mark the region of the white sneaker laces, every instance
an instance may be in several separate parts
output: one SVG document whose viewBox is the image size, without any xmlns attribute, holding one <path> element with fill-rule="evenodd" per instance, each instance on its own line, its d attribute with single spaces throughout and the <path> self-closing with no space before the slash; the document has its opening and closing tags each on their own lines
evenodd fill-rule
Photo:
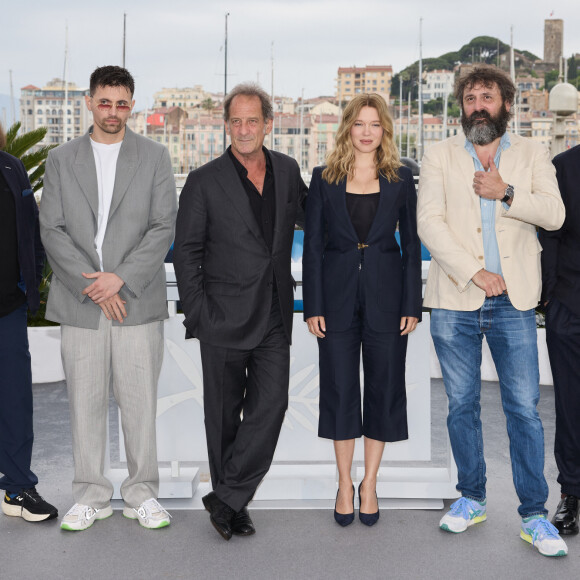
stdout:
<svg viewBox="0 0 580 580">
<path fill-rule="evenodd" d="M 138 514 L 142 519 L 147 520 L 149 517 L 160 518 L 159 514 L 162 516 L 171 518 L 171 516 L 159 503 L 156 499 L 150 498 L 141 504 L 136 510 Z"/>
</svg>

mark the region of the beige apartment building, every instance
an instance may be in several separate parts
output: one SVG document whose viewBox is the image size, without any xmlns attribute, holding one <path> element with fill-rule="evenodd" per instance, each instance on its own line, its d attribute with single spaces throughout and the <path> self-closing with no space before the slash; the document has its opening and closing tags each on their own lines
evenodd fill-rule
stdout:
<svg viewBox="0 0 580 580">
<path fill-rule="evenodd" d="M 339 67 L 338 71 L 337 82 L 336 97 L 339 102 L 347 101 L 353 98 L 356 94 L 368 92 L 373 92 L 383 94 L 388 101 L 390 93 L 393 74 L 393 70 L 391 65 L 380 66 L 368 65 L 364 67 Z"/>
<path fill-rule="evenodd" d="M 193 87 L 179 88 L 175 87 L 171 88 L 164 88 L 154 93 L 153 109 L 178 107 L 188 111 L 195 109 L 203 109 L 203 104 L 211 100 L 215 104 L 223 100 L 223 94 L 215 95 L 204 90 L 201 85 L 194 85 Z"/>
<path fill-rule="evenodd" d="M 439 98 L 445 98 L 446 95 L 452 95 L 454 87 L 455 75 L 453 71 L 437 69 L 439 70 L 428 71 L 425 74 L 424 84 L 422 86 L 422 91 L 423 101 L 427 101 Z"/>
<path fill-rule="evenodd" d="M 46 137 L 39 145 L 61 144 L 85 133 L 92 123 L 92 115 L 87 109 L 84 98 L 89 92 L 88 88 L 78 87 L 75 83 L 69 82 L 66 107 L 65 106 L 65 84 L 61 79 L 55 78 L 42 88 L 32 85 L 27 85 L 21 89 L 20 106 L 20 119 L 23 133 L 45 126 L 49 128 Z"/>
</svg>

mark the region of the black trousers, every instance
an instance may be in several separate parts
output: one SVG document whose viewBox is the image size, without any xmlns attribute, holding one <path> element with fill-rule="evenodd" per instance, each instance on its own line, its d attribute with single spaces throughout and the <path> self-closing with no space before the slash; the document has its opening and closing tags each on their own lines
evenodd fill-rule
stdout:
<svg viewBox="0 0 580 580">
<path fill-rule="evenodd" d="M 27 306 L 23 305 L 13 312 L 0 318 L 0 475 L 0 488 L 12 493 L 16 493 L 34 486 L 38 483 L 37 476 L 30 470 L 33 442 L 33 406 L 31 364 L 27 332 Z"/>
<path fill-rule="evenodd" d="M 548 303 L 546 315 L 546 336 L 549 355 L 554 382 L 556 414 L 555 457 L 559 473 L 558 480 L 562 493 L 580 496 L 580 317 L 571 311 L 555 298 Z"/>
<path fill-rule="evenodd" d="M 269 322 L 265 336 L 256 348 L 249 350 L 225 348 L 204 343 L 200 345 L 203 372 L 205 425 L 212 485 L 217 496 L 237 512 L 248 504 L 271 464 L 288 404 L 289 364 L 289 345 L 284 331 L 280 308 L 276 293 L 274 293 Z"/>
<path fill-rule="evenodd" d="M 386 443 L 408 439 L 405 379 L 407 336 L 402 336 L 397 332 L 377 332 L 370 327 L 365 312 L 365 300 L 363 278 L 366 274 L 364 268 L 360 271 L 356 303 L 351 326 L 345 331 L 327 331 L 324 338 L 318 339 L 320 380 L 319 413 L 319 437 L 335 440 L 346 440 L 363 436 Z M 364 376 L 364 387 L 363 404 L 361 410 L 360 370 L 361 346 Z"/>
</svg>

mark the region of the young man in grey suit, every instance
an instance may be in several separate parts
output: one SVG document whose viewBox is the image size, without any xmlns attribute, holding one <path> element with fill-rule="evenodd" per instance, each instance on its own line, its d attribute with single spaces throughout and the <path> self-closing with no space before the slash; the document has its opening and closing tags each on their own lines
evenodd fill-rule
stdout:
<svg viewBox="0 0 580 580">
<path fill-rule="evenodd" d="M 246 507 L 270 466 L 288 403 L 289 351 L 292 330 L 294 281 L 290 269 L 294 224 L 305 197 L 306 188 L 295 160 L 262 147 L 265 137 L 272 129 L 273 109 L 268 95 L 259 86 L 249 83 L 236 86 L 224 100 L 224 120 L 232 145 L 221 157 L 190 173 L 180 198 L 174 255 L 175 270 L 185 317 L 186 337 L 200 339 L 203 372 L 205 424 L 213 491 L 202 499 L 213 525 L 224 539 L 229 540 L 233 534 L 250 535 L 256 532 Z"/>
<path fill-rule="evenodd" d="M 169 515 L 157 501 L 158 477 L 155 425 L 158 381 L 163 355 L 163 321 L 167 316 L 164 259 L 173 239 L 176 208 L 175 182 L 167 149 L 130 131 L 126 125 L 133 106 L 134 81 L 127 69 L 106 65 L 92 72 L 86 105 L 93 114 L 94 124 L 87 134 L 52 150 L 48 158 L 40 213 L 41 235 L 53 273 L 46 317 L 61 324 L 62 356 L 70 402 L 75 474 L 73 485 L 74 505 L 63 518 L 61 528 L 67 530 L 83 530 L 112 514 L 110 502 L 114 487 L 103 475 L 107 430 L 106 422 L 110 381 L 121 412 L 129 475 L 120 488 L 125 504 L 123 515 L 136 520 L 146 528 L 159 528 L 169 525 Z"/>
</svg>

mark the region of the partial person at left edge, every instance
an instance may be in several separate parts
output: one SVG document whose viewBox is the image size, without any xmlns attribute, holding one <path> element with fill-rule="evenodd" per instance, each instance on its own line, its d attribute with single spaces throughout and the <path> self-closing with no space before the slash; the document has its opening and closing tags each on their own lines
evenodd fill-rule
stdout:
<svg viewBox="0 0 580 580">
<path fill-rule="evenodd" d="M 37 204 L 25 168 L 20 160 L 2 151 L 5 146 L 5 134 L 0 124 L 0 245 L 2 249 L 0 253 L 0 397 L 0 480 L 0 488 L 6 491 L 1 505 L 5 515 L 20 517 L 27 521 L 38 522 L 57 518 L 57 509 L 42 498 L 35 489 L 39 479 L 31 470 L 31 464 L 34 435 L 33 430 L 33 408 L 32 375 L 27 330 L 27 311 L 37 312 L 40 301 L 38 288 L 41 280 L 44 261 L 44 251 L 40 240 Z"/>
<path fill-rule="evenodd" d="M 160 528 L 170 525 L 169 515 L 157 500 L 159 485 L 156 443 L 157 384 L 162 364 L 164 321 L 168 316 L 164 259 L 173 239 L 177 200 L 168 148 L 132 132 L 126 125 L 134 105 L 134 80 L 128 70 L 117 66 L 103 66 L 92 72 L 86 105 L 93 115 L 93 125 L 86 134 L 52 150 L 48 156 L 40 212 L 41 236 L 53 273 L 47 306 L 46 318 L 61 323 L 61 351 L 70 405 L 74 463 L 73 497 L 75 502 L 61 521 L 61 529 L 73 531 L 83 530 L 112 515 L 111 499 L 115 488 L 103 472 L 107 443 L 107 418 L 110 382 L 120 410 L 129 475 L 121 485 L 125 517 L 136 520 L 145 528 Z"/>
</svg>

